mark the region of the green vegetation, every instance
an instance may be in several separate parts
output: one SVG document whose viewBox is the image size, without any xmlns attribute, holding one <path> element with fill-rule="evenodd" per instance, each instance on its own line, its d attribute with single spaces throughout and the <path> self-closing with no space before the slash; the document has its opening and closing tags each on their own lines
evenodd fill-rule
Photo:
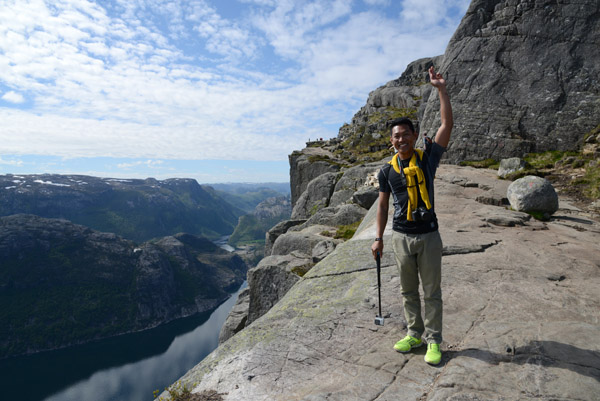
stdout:
<svg viewBox="0 0 600 401">
<path fill-rule="evenodd" d="M 597 156 L 600 150 L 600 144 L 598 140 L 600 133 L 600 125 L 584 135 L 582 148 L 578 151 L 560 151 L 556 150 L 537 153 L 530 153 L 522 157 L 527 164 L 524 169 L 509 175 L 504 179 L 515 180 L 530 175 L 545 177 L 559 190 L 572 196 L 583 202 L 594 201 L 600 199 L 600 161 Z M 499 169 L 499 162 L 493 159 L 487 159 L 478 161 L 462 161 L 460 165 L 473 167 Z M 545 216 L 534 216 L 534 218 L 543 220 Z"/>
<path fill-rule="evenodd" d="M 160 397 L 157 401 L 222 401 L 224 395 L 213 390 L 207 390 L 200 393 L 191 393 L 195 384 L 188 387 L 187 383 L 182 384 L 181 381 L 177 381 L 177 382 L 164 390 L 168 392 L 169 397 L 167 398 Z M 160 390 L 154 390 L 154 398 L 159 397 Z"/>
<path fill-rule="evenodd" d="M 533 175 L 545 177 L 562 190 L 574 196 L 583 198 L 589 200 L 596 200 L 600 198 L 600 166 L 597 159 L 593 154 L 584 154 L 583 152 L 563 151 L 547 151 L 547 152 L 527 154 L 524 159 L 527 163 L 527 167 L 523 170 L 513 173 L 505 178 L 513 180 L 529 175 Z"/>
<path fill-rule="evenodd" d="M 370 115 L 368 119 L 368 124 L 385 123 L 394 119 L 405 117 L 409 118 L 412 120 L 417 120 L 417 108 L 396 108 L 391 106 L 387 106 L 384 112 L 377 112 Z"/>
<path fill-rule="evenodd" d="M 310 212 L 309 210 L 310 216 L 314 216 L 318 211 L 324 207 L 324 205 L 320 203 L 315 203 L 311 208 Z"/>
<path fill-rule="evenodd" d="M 352 223 L 353 224 L 339 226 L 334 237 L 334 238 L 347 240 L 352 238 L 355 233 L 361 222 L 359 220 L 358 222 Z"/>
<path fill-rule="evenodd" d="M 255 216 L 251 214 L 245 215 L 240 218 L 236 227 L 228 242 L 231 246 L 252 245 L 265 245 L 265 240 L 266 232 L 278 223 L 290 217 L 289 212 L 282 215 L 277 215 L 267 218 L 259 219 Z"/>
<path fill-rule="evenodd" d="M 306 264 L 308 265 L 298 266 L 297 266 L 291 269 L 291 272 L 299 276 L 299 277 L 303 277 L 314 265 L 315 264 Z"/>
<path fill-rule="evenodd" d="M 524 159 L 530 167 L 532 169 L 551 169 L 555 167 L 556 163 L 570 156 L 574 157 L 578 156 L 578 152 L 550 151 L 539 153 L 530 153 L 525 156 Z"/>
<path fill-rule="evenodd" d="M 600 165 L 597 159 L 596 161 L 590 161 L 585 167 L 585 172 L 583 177 L 578 178 L 574 179 L 571 183 L 574 187 L 580 188 L 583 195 L 588 198 L 594 200 L 600 199 Z"/>
<path fill-rule="evenodd" d="M 341 167 L 346 165 L 337 161 L 332 159 L 326 155 L 312 155 L 308 157 L 308 162 L 313 163 L 321 161 L 326 162 L 332 165 L 338 166 Z"/>
<path fill-rule="evenodd" d="M 535 219 L 541 221 L 548 221 L 550 220 L 550 216 L 548 213 L 540 212 L 526 212 L 530 215 Z"/>
<path fill-rule="evenodd" d="M 260 241 L 264 244 L 266 231 L 273 225 L 267 227 L 252 214 L 241 216 L 233 233 L 227 242 L 234 247 L 243 243 L 244 244 Z"/>
<path fill-rule="evenodd" d="M 459 165 L 464 166 L 468 166 L 476 168 L 481 168 L 498 169 L 500 165 L 500 162 L 492 158 L 488 158 L 488 159 L 476 161 L 463 161 L 459 163 Z"/>
<path fill-rule="evenodd" d="M 366 162 L 377 161 L 391 155 L 388 124 L 391 120 L 402 117 L 407 117 L 415 121 L 417 120 L 417 108 L 397 108 L 389 106 L 382 110 L 369 115 L 367 121 L 363 124 L 354 127 L 354 133 L 347 138 L 335 152 L 336 156 L 352 165 L 357 165 Z"/>
</svg>

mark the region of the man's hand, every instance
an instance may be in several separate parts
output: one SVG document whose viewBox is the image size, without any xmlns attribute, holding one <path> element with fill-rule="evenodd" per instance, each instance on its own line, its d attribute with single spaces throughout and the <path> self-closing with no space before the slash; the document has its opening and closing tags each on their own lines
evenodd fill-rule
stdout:
<svg viewBox="0 0 600 401">
<path fill-rule="evenodd" d="M 378 254 L 379 254 L 381 258 L 382 254 L 383 248 L 383 241 L 374 241 L 371 248 L 374 259 L 376 259 L 377 255 Z"/>
<path fill-rule="evenodd" d="M 447 87 L 446 86 L 446 82 L 445 80 L 440 73 L 436 73 L 433 66 L 431 66 L 428 71 L 429 72 L 430 82 L 433 86 L 439 89 Z"/>
</svg>

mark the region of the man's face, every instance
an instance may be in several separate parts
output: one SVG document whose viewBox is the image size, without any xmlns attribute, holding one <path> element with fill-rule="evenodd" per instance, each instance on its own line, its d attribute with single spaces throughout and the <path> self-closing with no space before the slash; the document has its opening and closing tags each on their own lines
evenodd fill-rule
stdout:
<svg viewBox="0 0 600 401">
<path fill-rule="evenodd" d="M 390 140 L 394 148 L 399 152 L 400 158 L 404 159 L 412 157 L 412 156 L 417 138 L 417 133 L 410 130 L 410 128 L 406 125 L 401 124 L 393 127 Z"/>
</svg>

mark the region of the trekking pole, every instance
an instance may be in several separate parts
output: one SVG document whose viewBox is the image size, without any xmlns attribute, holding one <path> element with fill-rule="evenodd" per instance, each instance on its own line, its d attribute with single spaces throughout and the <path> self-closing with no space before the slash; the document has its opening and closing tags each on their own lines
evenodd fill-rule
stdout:
<svg viewBox="0 0 600 401">
<path fill-rule="evenodd" d="M 375 321 L 374 320 L 375 325 L 379 325 L 383 326 L 384 324 L 384 319 L 382 315 L 381 306 L 381 270 L 380 255 L 378 251 L 376 258 L 377 270 L 378 295 L 379 314 L 376 316 Z"/>
</svg>

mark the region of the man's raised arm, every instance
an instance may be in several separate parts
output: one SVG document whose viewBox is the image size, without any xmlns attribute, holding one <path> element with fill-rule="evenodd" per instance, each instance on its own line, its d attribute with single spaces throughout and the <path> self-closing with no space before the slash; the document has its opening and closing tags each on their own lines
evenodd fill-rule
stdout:
<svg viewBox="0 0 600 401">
<path fill-rule="evenodd" d="M 440 102 L 441 125 L 435 136 L 435 142 L 445 148 L 448 144 L 453 126 L 453 118 L 452 109 L 448 93 L 446 87 L 446 82 L 440 73 L 436 73 L 432 65 L 429 70 L 430 82 L 438 91 Z"/>
</svg>

